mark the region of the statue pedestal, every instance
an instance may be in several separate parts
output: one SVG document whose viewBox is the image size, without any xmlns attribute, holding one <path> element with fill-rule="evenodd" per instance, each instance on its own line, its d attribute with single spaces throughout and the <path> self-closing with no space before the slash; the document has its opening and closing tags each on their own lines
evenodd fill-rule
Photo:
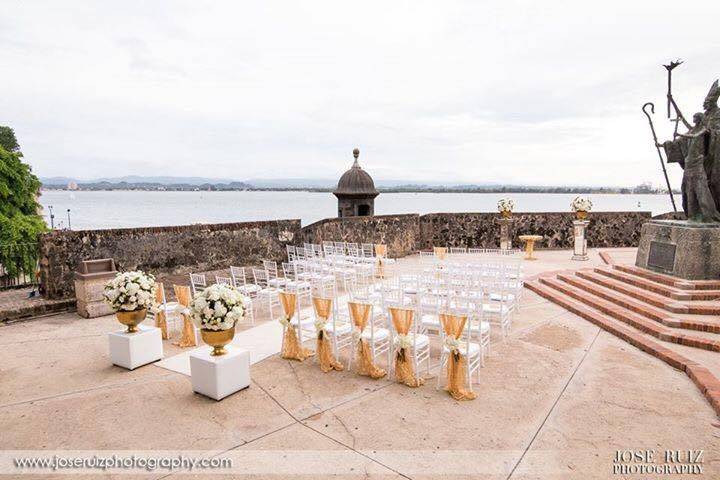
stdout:
<svg viewBox="0 0 720 480">
<path fill-rule="evenodd" d="M 501 218 L 497 220 L 500 226 L 500 249 L 505 250 L 510 250 L 512 247 L 512 241 L 513 233 L 512 228 L 513 218 Z"/>
<path fill-rule="evenodd" d="M 589 221 L 585 220 L 574 220 L 573 223 L 574 248 L 572 260 L 581 261 L 587 261 L 589 258 L 587 254 L 587 242 L 585 234 L 587 226 L 589 225 Z"/>
<path fill-rule="evenodd" d="M 715 280 L 720 278 L 720 223 L 704 223 L 675 220 L 653 220 L 642 225 L 641 237 L 636 259 L 636 266 L 653 271 L 671 275 L 688 280 Z"/>
</svg>

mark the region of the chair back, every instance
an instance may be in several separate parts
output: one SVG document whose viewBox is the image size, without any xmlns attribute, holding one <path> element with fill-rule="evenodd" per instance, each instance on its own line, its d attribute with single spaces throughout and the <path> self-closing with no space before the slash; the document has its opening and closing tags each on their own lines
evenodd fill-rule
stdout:
<svg viewBox="0 0 720 480">
<path fill-rule="evenodd" d="M 196 274 L 190 273 L 190 279 L 191 287 L 193 296 L 199 291 L 207 287 L 207 282 L 205 274 Z"/>
</svg>

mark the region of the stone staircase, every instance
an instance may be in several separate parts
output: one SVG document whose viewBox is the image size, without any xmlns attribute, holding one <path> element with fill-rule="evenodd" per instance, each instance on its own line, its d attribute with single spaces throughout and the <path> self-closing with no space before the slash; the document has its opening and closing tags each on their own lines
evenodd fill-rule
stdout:
<svg viewBox="0 0 720 480">
<path fill-rule="evenodd" d="M 526 288 L 578 315 L 634 346 L 683 371 L 691 378 L 720 416 L 720 380 L 692 355 L 677 346 L 720 353 L 720 281 L 686 281 L 628 265 L 612 264 L 606 266 L 554 273 L 526 282 Z"/>
</svg>

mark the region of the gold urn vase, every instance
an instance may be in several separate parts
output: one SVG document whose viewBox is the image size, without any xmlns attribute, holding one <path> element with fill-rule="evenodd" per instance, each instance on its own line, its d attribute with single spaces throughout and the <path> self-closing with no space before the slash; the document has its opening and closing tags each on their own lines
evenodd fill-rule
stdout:
<svg viewBox="0 0 720 480">
<path fill-rule="evenodd" d="M 227 353 L 225 346 L 233 341 L 235 330 L 234 325 L 232 328 L 225 330 L 217 330 L 200 329 L 202 340 L 209 346 L 213 347 L 212 356 L 220 356 Z"/>
<path fill-rule="evenodd" d="M 512 214 L 512 211 L 508 210 L 504 210 L 500 212 L 502 217 L 502 218 L 507 219 L 511 218 Z"/>
<path fill-rule="evenodd" d="M 588 217 L 588 213 L 587 211 L 579 210 L 576 213 L 577 219 L 580 220 L 584 220 Z"/>
<path fill-rule="evenodd" d="M 147 310 L 143 308 L 138 310 L 130 311 L 117 311 L 116 316 L 120 323 L 128 327 L 125 333 L 133 333 L 138 331 L 137 327 L 140 323 L 144 321 L 146 317 Z"/>
</svg>

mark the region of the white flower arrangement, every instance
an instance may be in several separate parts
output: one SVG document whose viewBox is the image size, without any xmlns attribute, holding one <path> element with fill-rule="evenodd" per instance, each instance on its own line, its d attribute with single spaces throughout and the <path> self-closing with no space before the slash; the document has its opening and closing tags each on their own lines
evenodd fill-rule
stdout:
<svg viewBox="0 0 720 480">
<path fill-rule="evenodd" d="M 398 334 L 394 340 L 394 344 L 397 350 L 412 348 L 413 343 L 413 339 L 411 335 L 403 334 Z"/>
<path fill-rule="evenodd" d="M 448 350 L 453 353 L 457 353 L 459 350 L 460 346 L 460 342 L 458 339 L 451 335 L 447 335 L 444 340 L 444 343 Z"/>
<path fill-rule="evenodd" d="M 190 306 L 193 321 L 198 328 L 215 331 L 232 329 L 238 321 L 244 319 L 246 312 L 245 302 L 246 298 L 235 287 L 228 285 L 214 284 L 197 293 L 193 299 Z"/>
<path fill-rule="evenodd" d="M 314 324 L 316 330 L 319 334 L 321 331 L 325 331 L 327 321 L 324 319 L 319 317 L 315 319 Z"/>
<path fill-rule="evenodd" d="M 497 204 L 497 208 L 499 212 L 509 212 L 511 213 L 514 209 L 515 205 L 513 200 L 508 198 L 504 198 L 500 200 L 499 200 Z"/>
<path fill-rule="evenodd" d="M 588 212 L 592 209 L 593 205 L 592 201 L 586 197 L 582 197 L 578 196 L 572 201 L 571 206 L 572 211 L 575 212 L 581 211 Z"/>
<path fill-rule="evenodd" d="M 154 276 L 140 271 L 130 271 L 128 272 L 120 272 L 104 286 L 103 296 L 106 302 L 116 311 L 134 311 L 148 308 L 155 309 L 155 295 L 156 285 Z"/>
</svg>

